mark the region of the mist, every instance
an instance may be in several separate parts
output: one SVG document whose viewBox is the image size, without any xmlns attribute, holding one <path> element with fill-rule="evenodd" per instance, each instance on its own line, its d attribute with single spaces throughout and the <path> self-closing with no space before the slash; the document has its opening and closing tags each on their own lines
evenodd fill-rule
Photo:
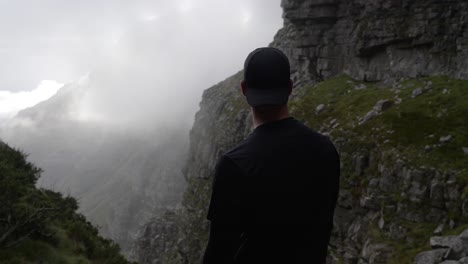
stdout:
<svg viewBox="0 0 468 264">
<path fill-rule="evenodd" d="M 241 69 L 243 61 L 251 49 L 268 44 L 282 24 L 280 1 L 252 0 L 229 1 L 225 0 L 138 1 L 49 1 L 0 1 L 0 30 L 2 41 L 0 45 L 0 59 L 4 62 L 0 66 L 0 90 L 15 92 L 34 90 L 44 79 L 66 84 L 88 77 L 87 88 L 77 107 L 75 114 L 104 122 L 121 123 L 145 123 L 149 117 L 154 121 L 191 123 L 192 115 L 196 110 L 203 90 Z M 1 103 L 5 105 L 8 99 L 3 98 Z"/>
<path fill-rule="evenodd" d="M 52 189 L 77 198 L 82 212 L 92 223 L 99 226 L 101 234 L 116 241 L 127 255 L 141 226 L 164 210 L 178 208 L 185 186 L 183 171 L 189 146 L 189 133 L 203 90 L 223 80 L 242 69 L 244 60 L 250 51 L 261 46 L 267 46 L 282 25 L 280 0 L 237 0 L 119 1 L 63 1 L 55 0 L 33 1 L 16 1 L 0 0 L 0 120 L 0 139 L 30 155 L 28 159 L 44 170 L 38 183 L 40 187 Z"/>
</svg>

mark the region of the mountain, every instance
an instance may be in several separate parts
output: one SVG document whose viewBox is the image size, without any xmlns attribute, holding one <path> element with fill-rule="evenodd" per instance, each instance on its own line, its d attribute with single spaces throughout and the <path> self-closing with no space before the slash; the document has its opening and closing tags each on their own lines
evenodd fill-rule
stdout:
<svg viewBox="0 0 468 264">
<path fill-rule="evenodd" d="M 293 79 L 295 86 L 290 105 L 292 115 L 314 129 L 330 137 L 339 151 L 342 159 L 342 172 L 340 193 L 329 250 L 328 263 L 412 263 L 419 252 L 429 252 L 421 263 L 440 263 L 444 258 L 453 259 L 427 250 L 441 246 L 430 243 L 432 235 L 455 235 L 468 227 L 468 172 L 466 168 L 468 161 L 468 28 L 467 1 L 387 0 L 370 1 L 352 0 L 282 0 L 284 27 L 277 33 L 271 45 L 284 51 L 290 59 Z M 132 251 L 141 263 L 198 263 L 207 241 L 209 224 L 206 218 L 214 169 L 217 159 L 249 134 L 252 129 L 251 115 L 238 86 L 244 73 L 240 72 L 205 91 L 190 134 L 190 151 L 184 171 L 187 184 L 181 208 L 167 213 L 147 224 Z"/>
<path fill-rule="evenodd" d="M 97 74 L 92 74 L 79 81 L 67 84 L 53 97 L 21 112 L 4 127 L 0 128 L 2 139 L 31 154 L 29 158 L 45 170 L 37 185 L 77 197 L 79 204 L 79 211 L 87 217 L 94 225 L 98 226 L 100 234 L 117 242 L 126 255 L 140 226 L 165 209 L 178 207 L 185 184 L 181 168 L 185 161 L 188 147 L 187 130 L 181 125 L 151 122 L 141 123 L 118 122 L 120 115 L 111 120 L 98 115 L 91 111 L 89 94 L 96 90 L 101 83 L 95 81 Z"/>
<path fill-rule="evenodd" d="M 26 155 L 0 141 L 0 199 L 2 203 L 0 207 L 0 257 L 1 263 L 111 263 L 120 264 L 129 263 L 120 253 L 119 246 L 112 241 L 105 239 L 98 235 L 98 230 L 82 215 L 77 213 L 78 205 L 77 201 L 70 196 L 64 196 L 60 193 L 36 187 L 35 183 L 40 177 L 41 169 L 26 160 Z"/>
</svg>

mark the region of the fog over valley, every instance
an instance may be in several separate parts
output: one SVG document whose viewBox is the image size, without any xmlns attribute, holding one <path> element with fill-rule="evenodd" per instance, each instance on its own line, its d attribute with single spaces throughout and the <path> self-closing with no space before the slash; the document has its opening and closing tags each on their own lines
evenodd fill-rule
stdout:
<svg viewBox="0 0 468 264">
<path fill-rule="evenodd" d="M 99 225 L 101 234 L 118 242 L 127 254 L 141 226 L 164 209 L 178 207 L 185 186 L 184 169 L 188 147 L 189 132 L 203 91 L 241 69 L 245 58 L 250 51 L 259 46 L 267 46 L 282 25 L 280 0 L 248 0 L 108 1 L 16 1 L 0 0 L 0 122 L 0 140 L 29 154 L 29 160 L 44 170 L 37 185 L 77 197 L 81 210 L 93 224 Z"/>
</svg>

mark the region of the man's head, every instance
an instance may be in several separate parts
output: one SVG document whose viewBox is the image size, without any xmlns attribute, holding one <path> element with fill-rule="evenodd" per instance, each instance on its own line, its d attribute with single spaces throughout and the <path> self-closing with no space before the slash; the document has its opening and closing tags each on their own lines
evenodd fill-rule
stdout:
<svg viewBox="0 0 468 264">
<path fill-rule="evenodd" d="M 250 53 L 244 64 L 244 79 L 241 83 L 242 92 L 246 96 L 248 104 L 253 107 L 269 105 L 286 105 L 293 86 L 290 76 L 290 66 L 289 61 L 284 53 L 277 49 L 267 47 L 269 48 L 259 48 Z"/>
</svg>

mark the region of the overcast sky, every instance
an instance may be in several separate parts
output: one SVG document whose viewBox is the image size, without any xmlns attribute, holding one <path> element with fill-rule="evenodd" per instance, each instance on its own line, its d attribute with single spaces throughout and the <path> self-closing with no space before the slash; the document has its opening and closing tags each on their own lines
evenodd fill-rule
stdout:
<svg viewBox="0 0 468 264">
<path fill-rule="evenodd" d="M 282 24 L 280 0 L 167 0 L 153 1 L 107 0 L 28 0 L 0 0 L 0 111 L 7 112 L 7 102 L 15 112 L 25 104 L 22 98 L 32 104 L 31 98 L 41 98 L 56 91 L 59 84 L 77 80 L 89 73 L 92 79 L 92 93 L 87 99 L 87 105 L 93 105 L 91 110 L 110 114 L 119 110 L 123 112 L 135 112 L 142 108 L 152 108 L 151 113 L 161 112 L 173 105 L 175 99 L 180 98 L 180 108 L 195 110 L 203 90 L 240 70 L 247 53 L 256 47 L 268 45 Z M 43 93 L 32 91 L 40 88 Z"/>
</svg>

